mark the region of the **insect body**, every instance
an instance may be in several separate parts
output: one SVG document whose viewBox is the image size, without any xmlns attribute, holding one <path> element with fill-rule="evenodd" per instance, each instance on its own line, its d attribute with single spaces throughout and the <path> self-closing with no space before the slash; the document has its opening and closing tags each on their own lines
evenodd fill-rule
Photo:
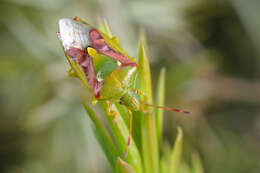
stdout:
<svg viewBox="0 0 260 173">
<path fill-rule="evenodd" d="M 128 88 L 131 88 L 135 81 L 136 68 L 137 66 L 135 61 L 130 59 L 125 53 L 119 52 L 122 50 L 116 45 L 109 45 L 106 40 L 110 40 L 107 36 L 100 32 L 96 29 L 85 23 L 84 23 L 77 18 L 73 19 L 60 19 L 59 24 L 59 31 L 58 36 L 64 48 L 66 55 L 72 60 L 77 62 L 83 69 L 85 71 L 88 82 L 94 93 L 94 95 L 97 99 L 104 100 L 118 101 L 126 93 Z M 95 66 L 95 61 L 101 61 L 102 58 L 111 63 L 109 65 L 109 67 L 104 65 L 98 68 L 94 68 Z M 105 69 L 109 74 L 100 78 L 96 75 L 100 75 L 100 73 L 104 73 Z M 111 58 L 109 61 L 107 57 Z M 111 59 L 115 61 L 114 64 Z M 109 42 L 113 43 L 112 41 Z"/>
<path fill-rule="evenodd" d="M 130 113 L 130 125 L 128 142 L 126 151 L 126 155 L 130 141 L 131 131 L 132 125 L 132 111 L 144 110 L 144 105 L 176 111 L 178 112 L 189 113 L 185 111 L 173 108 L 163 107 L 148 104 L 145 99 L 143 101 L 139 99 L 138 95 L 144 95 L 142 92 L 134 88 L 136 76 L 137 65 L 134 58 L 131 58 L 121 49 L 116 41 L 105 34 L 76 17 L 73 19 L 64 18 L 59 20 L 59 31 L 57 34 L 65 51 L 66 56 L 71 60 L 78 63 L 83 70 L 89 86 L 93 92 L 95 99 L 105 101 L 110 105 L 114 102 L 118 102 L 127 107 Z M 111 114 L 116 113 L 111 111 Z M 108 110 L 112 110 L 109 107 Z"/>
</svg>

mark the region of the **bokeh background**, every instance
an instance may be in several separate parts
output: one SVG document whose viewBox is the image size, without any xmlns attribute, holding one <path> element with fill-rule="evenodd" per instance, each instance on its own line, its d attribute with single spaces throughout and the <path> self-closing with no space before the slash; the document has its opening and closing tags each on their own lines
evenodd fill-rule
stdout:
<svg viewBox="0 0 260 173">
<path fill-rule="evenodd" d="M 184 158 L 189 162 L 190 155 L 194 151 L 198 152 L 202 160 L 205 173 L 260 173 L 260 63 L 260 24 L 259 20 L 260 12 L 260 0 L 164 0 L 160 1 L 142 0 L 79 0 L 75 1 L 65 0 L 0 0 L 0 137 L 0 173 L 38 173 L 52 172 L 97 173 L 110 172 L 107 162 L 92 133 L 90 121 L 86 115 L 80 101 L 80 92 L 81 86 L 78 81 L 67 76 L 68 65 L 59 42 L 56 36 L 57 26 L 59 18 L 78 16 L 96 26 L 98 17 L 107 19 L 114 35 L 118 36 L 122 46 L 132 57 L 137 55 L 138 36 L 141 29 L 146 31 L 153 83 L 156 87 L 158 75 L 161 68 L 165 67 L 167 71 L 166 90 L 166 105 L 171 105 L 187 109 L 194 113 L 190 116 L 184 116 L 177 113 L 165 112 L 164 133 L 164 143 L 163 147 L 173 143 L 176 133 L 176 126 L 182 126 L 184 130 Z"/>
</svg>

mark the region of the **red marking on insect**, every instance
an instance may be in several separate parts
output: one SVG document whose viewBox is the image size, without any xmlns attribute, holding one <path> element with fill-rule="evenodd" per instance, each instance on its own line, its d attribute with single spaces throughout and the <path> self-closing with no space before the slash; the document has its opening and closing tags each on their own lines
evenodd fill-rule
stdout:
<svg viewBox="0 0 260 173">
<path fill-rule="evenodd" d="M 104 83 L 102 80 L 100 83 L 99 81 L 95 87 L 94 92 L 95 99 L 96 97 L 97 99 L 100 98 L 100 92 L 102 87 Z"/>
<path fill-rule="evenodd" d="M 129 63 L 123 64 L 121 65 L 122 67 L 131 66 L 137 68 L 137 64 L 135 62 L 131 63 L 133 62 Z"/>
<path fill-rule="evenodd" d="M 89 55 L 85 50 L 77 49 L 79 48 L 72 47 L 66 51 L 66 53 L 71 59 L 72 60 L 78 63 L 83 69 L 86 75 L 88 82 L 89 86 L 91 87 L 94 92 L 94 95 L 97 96 L 98 96 L 101 88 L 102 88 L 103 82 L 99 82 L 97 81 L 95 73 L 93 64 L 92 59 Z"/>
<path fill-rule="evenodd" d="M 106 43 L 104 39 L 101 35 L 97 29 L 92 29 L 90 32 L 90 37 L 92 41 L 92 47 L 97 50 L 100 54 L 103 54 L 112 58 L 122 63 L 122 66 L 130 66 L 137 67 L 137 64 L 121 53 L 118 52 L 113 49 Z"/>
<path fill-rule="evenodd" d="M 93 42 L 93 40 L 103 39 L 101 35 L 97 29 L 92 29 L 90 32 L 90 36 Z"/>
<path fill-rule="evenodd" d="M 95 98 L 98 99 L 100 98 L 100 92 L 97 92 L 97 94 L 95 94 Z"/>
</svg>

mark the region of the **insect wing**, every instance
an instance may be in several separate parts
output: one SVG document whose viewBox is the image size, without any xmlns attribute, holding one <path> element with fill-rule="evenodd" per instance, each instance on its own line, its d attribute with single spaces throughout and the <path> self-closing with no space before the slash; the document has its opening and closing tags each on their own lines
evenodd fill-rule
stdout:
<svg viewBox="0 0 260 173">
<path fill-rule="evenodd" d="M 106 78 L 109 74 L 111 74 L 117 67 L 118 69 L 118 64 L 116 60 L 110 58 L 104 55 L 99 54 L 95 54 L 92 58 L 93 58 L 93 62 L 96 75 L 97 79 L 99 82 Z"/>
<path fill-rule="evenodd" d="M 118 52 L 121 53 L 130 59 L 127 53 L 119 46 L 118 41 L 117 39 L 113 39 L 112 37 L 112 39 L 108 36 L 105 34 L 101 32 L 100 33 L 104 39 L 107 44 L 113 49 Z"/>
</svg>

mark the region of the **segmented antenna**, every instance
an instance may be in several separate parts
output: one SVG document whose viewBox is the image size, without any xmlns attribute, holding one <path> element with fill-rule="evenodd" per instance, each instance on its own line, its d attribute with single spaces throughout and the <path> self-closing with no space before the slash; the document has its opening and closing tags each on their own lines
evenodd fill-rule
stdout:
<svg viewBox="0 0 260 173">
<path fill-rule="evenodd" d="M 159 106 L 151 104 L 145 103 L 141 103 L 144 105 L 156 108 L 163 109 L 171 111 L 185 113 L 186 114 L 190 114 L 191 112 L 180 109 L 169 107 L 163 106 Z"/>
<path fill-rule="evenodd" d="M 163 109 L 171 111 L 178 112 L 186 114 L 191 114 L 191 112 L 180 109 L 169 107 L 163 106 L 159 106 L 151 104 L 145 103 L 141 103 L 144 105 L 156 108 Z M 132 127 L 132 111 L 130 110 L 128 110 L 130 115 L 130 121 L 129 134 L 127 143 L 126 150 L 124 156 L 124 158 L 126 158 L 128 153 L 129 148 L 131 139 Z"/>
</svg>

